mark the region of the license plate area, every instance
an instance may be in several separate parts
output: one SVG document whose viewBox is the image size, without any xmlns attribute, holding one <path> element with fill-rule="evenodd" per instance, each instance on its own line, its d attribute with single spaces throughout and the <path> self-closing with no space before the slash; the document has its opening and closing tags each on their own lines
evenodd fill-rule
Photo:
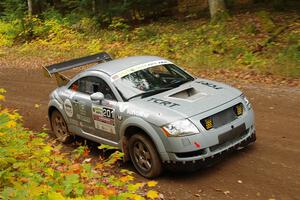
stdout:
<svg viewBox="0 0 300 200">
<path fill-rule="evenodd" d="M 234 128 L 229 131 L 218 136 L 219 144 L 219 145 L 236 139 L 237 138 L 241 137 L 242 136 L 246 133 L 246 128 L 245 124 L 243 124 L 239 126 Z"/>
</svg>

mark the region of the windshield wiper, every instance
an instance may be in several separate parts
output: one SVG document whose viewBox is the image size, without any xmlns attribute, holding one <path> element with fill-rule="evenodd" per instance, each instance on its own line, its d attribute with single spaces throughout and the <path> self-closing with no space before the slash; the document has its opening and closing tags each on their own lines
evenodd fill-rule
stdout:
<svg viewBox="0 0 300 200">
<path fill-rule="evenodd" d="M 161 88 L 153 90 L 150 90 L 146 92 L 135 95 L 127 99 L 127 101 L 134 98 L 138 97 L 142 97 L 142 98 L 150 96 L 156 94 L 172 89 L 174 87 L 168 87 L 164 88 Z"/>
</svg>

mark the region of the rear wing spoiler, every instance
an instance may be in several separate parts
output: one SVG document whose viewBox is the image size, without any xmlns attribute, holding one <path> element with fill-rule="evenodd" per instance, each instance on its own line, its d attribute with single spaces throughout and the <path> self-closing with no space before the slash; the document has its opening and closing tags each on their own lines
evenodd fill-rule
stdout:
<svg viewBox="0 0 300 200">
<path fill-rule="evenodd" d="M 65 71 L 82 66 L 93 63 L 97 63 L 106 62 L 112 60 L 112 58 L 108 53 L 104 52 L 101 53 L 99 53 L 92 55 L 71 60 L 51 65 L 43 67 L 45 76 L 48 77 L 52 77 L 52 74 L 54 74 L 58 85 L 59 86 L 65 85 L 69 80 L 67 77 L 59 73 Z"/>
</svg>

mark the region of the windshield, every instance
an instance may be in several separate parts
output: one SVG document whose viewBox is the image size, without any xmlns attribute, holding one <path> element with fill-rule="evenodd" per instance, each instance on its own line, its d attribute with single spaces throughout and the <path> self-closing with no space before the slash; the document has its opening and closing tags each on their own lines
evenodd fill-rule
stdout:
<svg viewBox="0 0 300 200">
<path fill-rule="evenodd" d="M 114 83 L 118 91 L 120 92 L 124 99 L 128 100 L 137 97 L 141 97 L 141 98 L 159 93 L 179 86 L 180 85 L 195 79 L 181 69 L 172 64 L 162 64 L 164 65 L 159 65 L 133 72 L 122 77 L 114 81 Z"/>
</svg>

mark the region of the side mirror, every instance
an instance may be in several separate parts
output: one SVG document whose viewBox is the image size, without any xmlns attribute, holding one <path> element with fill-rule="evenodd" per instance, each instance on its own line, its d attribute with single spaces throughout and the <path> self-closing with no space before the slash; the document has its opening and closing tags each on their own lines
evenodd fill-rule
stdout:
<svg viewBox="0 0 300 200">
<path fill-rule="evenodd" d="M 99 92 L 95 92 L 97 93 L 94 93 L 90 95 L 90 99 L 93 101 L 97 101 L 101 102 L 104 98 L 104 97 L 103 93 Z"/>
</svg>

